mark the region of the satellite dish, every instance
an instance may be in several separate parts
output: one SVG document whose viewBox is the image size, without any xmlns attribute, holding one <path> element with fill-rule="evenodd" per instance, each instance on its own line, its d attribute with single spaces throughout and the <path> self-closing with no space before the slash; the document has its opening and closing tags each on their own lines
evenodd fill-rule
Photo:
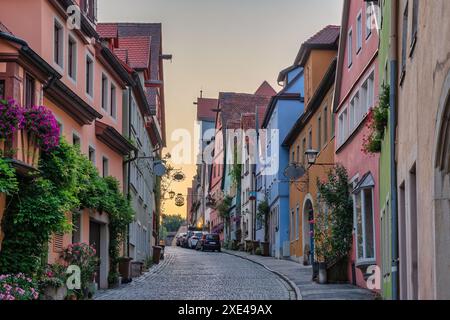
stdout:
<svg viewBox="0 0 450 320">
<path fill-rule="evenodd" d="M 292 164 L 285 169 L 284 174 L 285 176 L 291 180 L 297 180 L 305 175 L 306 171 L 304 167 L 302 165 Z"/>
<path fill-rule="evenodd" d="M 154 164 L 153 170 L 155 174 L 155 175 L 160 177 L 165 175 L 167 171 L 167 170 L 163 163 L 162 162 L 158 162 Z"/>
</svg>

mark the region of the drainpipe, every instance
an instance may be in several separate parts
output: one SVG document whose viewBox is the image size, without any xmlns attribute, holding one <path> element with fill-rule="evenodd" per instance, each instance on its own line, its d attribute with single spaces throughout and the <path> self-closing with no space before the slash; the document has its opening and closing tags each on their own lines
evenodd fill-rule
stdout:
<svg viewBox="0 0 450 320">
<path fill-rule="evenodd" d="M 128 138 L 131 138 L 131 114 L 132 92 L 132 87 L 129 87 L 128 92 L 128 120 L 127 118 L 128 126 Z M 129 200 L 130 196 L 130 190 L 131 184 L 130 180 L 131 168 L 131 162 L 137 159 L 138 152 L 135 152 L 134 157 L 128 161 L 127 166 L 127 197 Z M 130 224 L 128 224 L 127 227 L 127 239 L 126 244 L 127 242 L 126 251 L 127 257 L 130 257 Z"/>
<path fill-rule="evenodd" d="M 390 21 L 391 19 L 390 34 L 390 51 L 389 55 L 390 63 L 390 130 L 390 176 L 391 198 L 391 221 L 392 267 L 391 271 L 392 291 L 392 300 L 399 300 L 399 281 L 398 268 L 399 264 L 398 241 L 398 206 L 396 160 L 396 131 L 397 121 L 396 117 L 397 95 L 397 76 L 398 72 L 397 47 L 397 18 L 398 2 L 397 0 L 393 0 L 391 4 Z"/>
</svg>

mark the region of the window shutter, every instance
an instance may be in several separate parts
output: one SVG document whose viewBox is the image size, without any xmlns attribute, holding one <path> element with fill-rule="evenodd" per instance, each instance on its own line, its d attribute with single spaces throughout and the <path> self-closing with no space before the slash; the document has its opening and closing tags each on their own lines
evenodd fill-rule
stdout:
<svg viewBox="0 0 450 320">
<path fill-rule="evenodd" d="M 60 252 L 63 250 L 64 236 L 63 234 L 59 233 L 55 234 L 54 233 L 53 240 L 53 251 L 56 252 Z"/>
</svg>

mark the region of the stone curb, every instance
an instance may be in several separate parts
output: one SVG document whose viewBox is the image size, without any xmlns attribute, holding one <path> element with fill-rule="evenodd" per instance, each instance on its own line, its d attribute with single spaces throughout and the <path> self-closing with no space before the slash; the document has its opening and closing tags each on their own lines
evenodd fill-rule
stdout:
<svg viewBox="0 0 450 320">
<path fill-rule="evenodd" d="M 303 300 L 303 298 L 299 289 L 297 285 L 285 275 L 277 271 L 270 269 L 269 267 L 262 263 L 246 257 L 241 255 L 235 254 L 227 250 L 226 251 L 222 249 L 222 252 L 245 260 L 250 261 L 263 267 L 270 272 L 274 273 L 275 274 L 284 280 L 292 288 L 295 293 L 296 297 L 296 300 Z"/>
</svg>

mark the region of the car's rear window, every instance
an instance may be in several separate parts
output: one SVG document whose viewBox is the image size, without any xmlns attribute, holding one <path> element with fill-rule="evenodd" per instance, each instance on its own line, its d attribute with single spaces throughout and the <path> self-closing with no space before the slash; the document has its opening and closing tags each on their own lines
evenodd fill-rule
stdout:
<svg viewBox="0 0 450 320">
<path fill-rule="evenodd" d="M 195 233 L 196 238 L 197 237 L 200 237 L 201 238 L 203 234 L 201 232 L 199 233 Z"/>
<path fill-rule="evenodd" d="M 206 235 L 206 239 L 209 240 L 217 240 L 217 241 L 219 240 L 219 236 L 218 235 L 214 235 L 210 234 L 211 235 Z"/>
</svg>

